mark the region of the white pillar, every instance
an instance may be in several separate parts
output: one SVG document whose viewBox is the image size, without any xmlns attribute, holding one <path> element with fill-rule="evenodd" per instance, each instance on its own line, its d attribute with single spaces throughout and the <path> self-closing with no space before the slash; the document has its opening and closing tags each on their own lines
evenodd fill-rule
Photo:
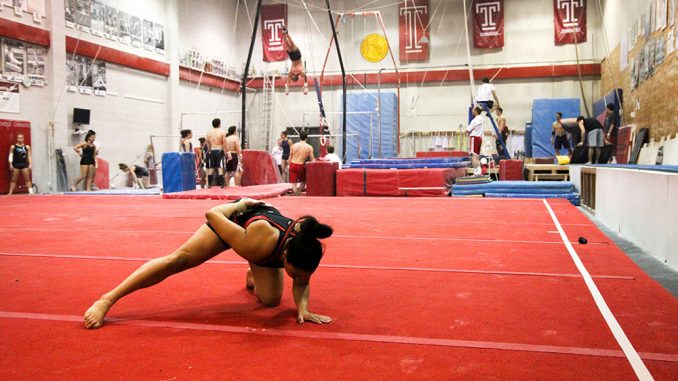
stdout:
<svg viewBox="0 0 678 381">
<path fill-rule="evenodd" d="M 59 148 L 63 149 L 70 146 L 70 136 L 72 132 L 72 126 L 68 118 L 68 111 L 66 107 L 66 96 L 65 92 L 66 80 L 66 57 L 64 5 L 64 0 L 55 0 L 46 2 L 46 18 L 51 34 L 51 45 L 47 57 L 47 85 L 49 102 L 46 103 L 52 107 L 47 111 L 48 126 L 40 127 L 37 131 L 46 131 L 48 144 L 44 149 L 47 150 L 48 163 L 47 167 L 49 172 L 47 188 L 41 187 L 40 192 L 57 192 L 56 158 L 54 154 L 54 149 Z"/>
</svg>

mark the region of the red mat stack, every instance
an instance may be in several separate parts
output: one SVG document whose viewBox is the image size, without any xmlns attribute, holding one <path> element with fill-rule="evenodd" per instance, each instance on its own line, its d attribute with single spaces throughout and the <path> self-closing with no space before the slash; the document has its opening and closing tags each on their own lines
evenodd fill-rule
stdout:
<svg viewBox="0 0 678 381">
<path fill-rule="evenodd" d="M 503 181 L 510 180 L 523 180 L 523 160 L 500 160 L 499 176 L 499 180 Z"/>
<path fill-rule="evenodd" d="M 306 165 L 306 175 L 307 179 L 306 186 L 306 192 L 307 196 L 335 196 L 336 174 L 338 168 L 338 164 L 332 162 L 319 160 L 319 161 L 308 162 Z"/>
</svg>

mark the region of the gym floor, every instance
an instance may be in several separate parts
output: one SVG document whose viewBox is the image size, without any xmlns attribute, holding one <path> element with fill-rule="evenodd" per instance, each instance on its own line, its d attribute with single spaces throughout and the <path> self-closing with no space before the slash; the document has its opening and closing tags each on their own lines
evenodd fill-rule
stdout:
<svg viewBox="0 0 678 381">
<path fill-rule="evenodd" d="M 658 380 L 674 380 L 678 370 L 678 299 L 644 271 L 625 254 L 610 233 L 601 231 L 587 214 L 564 200 L 445 198 L 306 198 L 282 197 L 267 200 L 291 218 L 311 213 L 336 231 L 327 241 L 326 255 L 311 282 L 310 310 L 335 318 L 331 325 L 297 324 L 289 279 L 281 306 L 267 309 L 244 287 L 246 262 L 229 250 L 203 265 L 124 298 L 110 310 L 102 329 L 85 330 L 81 316 L 91 303 L 147 260 L 172 252 L 204 222 L 204 212 L 222 200 L 172 200 L 146 196 L 50 196 L 0 197 L 0 209 L 5 217 L 0 224 L 0 285 L 0 350 L 0 379 L 25 380 L 50 379 L 153 379 L 157 380 L 208 379 L 307 379 L 630 380 L 651 376 Z M 579 236 L 587 237 L 587 245 L 576 243 Z"/>
</svg>

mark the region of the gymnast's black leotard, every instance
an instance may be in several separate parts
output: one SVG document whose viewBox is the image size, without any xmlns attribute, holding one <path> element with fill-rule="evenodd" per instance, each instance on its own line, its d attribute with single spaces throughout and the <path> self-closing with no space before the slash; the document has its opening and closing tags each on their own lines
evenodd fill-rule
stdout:
<svg viewBox="0 0 678 381">
<path fill-rule="evenodd" d="M 80 165 L 95 165 L 96 146 L 87 144 L 82 149 L 82 153 L 81 158 Z"/>
<path fill-rule="evenodd" d="M 267 221 L 271 226 L 279 230 L 280 234 L 274 250 L 271 254 L 264 259 L 253 263 L 257 266 L 271 268 L 284 268 L 282 257 L 282 253 L 286 239 L 296 235 L 294 229 L 293 220 L 281 215 L 277 209 L 269 205 L 261 205 L 249 210 L 242 214 L 232 219 L 237 225 L 245 228 L 254 221 L 263 220 Z M 226 249 L 231 248 L 217 233 L 209 223 L 205 223 L 217 236 L 221 241 Z"/>
</svg>

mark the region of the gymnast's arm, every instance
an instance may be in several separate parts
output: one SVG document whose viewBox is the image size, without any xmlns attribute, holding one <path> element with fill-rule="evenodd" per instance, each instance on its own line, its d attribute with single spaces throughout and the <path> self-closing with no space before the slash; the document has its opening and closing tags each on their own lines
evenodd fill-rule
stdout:
<svg viewBox="0 0 678 381">
<path fill-rule="evenodd" d="M 205 216 L 207 220 L 219 237 L 238 253 L 249 253 L 255 251 L 258 247 L 263 246 L 260 237 L 256 236 L 258 231 L 251 231 L 248 238 L 248 232 L 229 218 L 238 213 L 242 213 L 254 206 L 262 203 L 259 201 L 248 199 L 243 199 L 237 202 L 219 205 L 206 212 Z M 253 222 L 252 228 L 259 225 Z"/>
<path fill-rule="evenodd" d="M 13 168 L 12 161 L 13 163 L 13 153 L 15 146 L 16 145 L 11 145 L 10 148 L 8 160 L 10 169 L 11 171 Z"/>
<path fill-rule="evenodd" d="M 305 321 L 313 322 L 319 324 L 326 324 L 332 322 L 331 317 L 316 314 L 308 311 L 308 302 L 310 294 L 310 287 L 309 283 L 310 279 L 309 277 L 298 277 L 293 279 L 293 297 L 298 311 L 297 322 L 301 324 Z"/>
<path fill-rule="evenodd" d="M 86 145 L 88 143 L 82 142 L 73 147 L 74 150 L 78 155 L 82 156 L 80 149 Z"/>
</svg>

